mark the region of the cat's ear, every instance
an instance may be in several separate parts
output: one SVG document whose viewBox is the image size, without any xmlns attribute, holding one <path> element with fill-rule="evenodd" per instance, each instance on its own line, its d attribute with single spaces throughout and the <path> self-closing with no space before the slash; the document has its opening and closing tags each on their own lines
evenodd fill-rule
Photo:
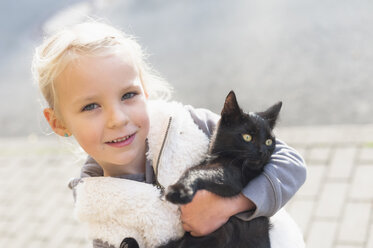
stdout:
<svg viewBox="0 0 373 248">
<path fill-rule="evenodd" d="M 223 109 L 221 113 L 222 120 L 224 121 L 228 121 L 229 123 L 235 120 L 241 116 L 242 112 L 237 102 L 236 96 L 234 92 L 235 91 L 230 91 L 226 98 Z"/>
<path fill-rule="evenodd" d="M 277 119 L 282 106 L 282 102 L 280 101 L 267 109 L 266 111 L 258 113 L 257 114 L 263 118 L 267 120 L 272 130 L 274 128 Z"/>
</svg>

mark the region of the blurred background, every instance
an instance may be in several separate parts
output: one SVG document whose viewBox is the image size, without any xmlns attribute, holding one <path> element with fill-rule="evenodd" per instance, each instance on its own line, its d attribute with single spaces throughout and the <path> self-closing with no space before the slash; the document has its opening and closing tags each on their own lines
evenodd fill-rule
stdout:
<svg viewBox="0 0 373 248">
<path fill-rule="evenodd" d="M 82 160 L 75 155 L 76 149 L 53 136 L 42 115 L 42 101 L 31 75 L 30 66 L 34 49 L 45 36 L 64 26 L 86 20 L 87 16 L 103 20 L 134 36 L 150 56 L 150 62 L 174 87 L 173 99 L 198 107 L 208 108 L 216 112 L 220 111 L 226 94 L 233 88 L 243 109 L 249 111 L 262 110 L 280 99 L 284 103 L 278 128 L 279 137 L 295 147 L 306 159 L 308 166 L 308 181 L 287 206 L 302 230 L 309 247 L 358 248 L 373 248 L 373 183 L 370 178 L 373 173 L 373 13 L 373 1 L 367 0 L 352 1 L 342 0 L 287 0 L 283 1 L 237 0 L 186 0 L 182 1 L 162 0 L 66 0 L 62 1 L 44 0 L 0 0 L 0 107 L 0 187 L 0 247 L 89 247 L 81 228 L 72 217 L 73 207 L 72 195 L 66 186 L 69 178 L 78 175 Z"/>
<path fill-rule="evenodd" d="M 365 124 L 373 122 L 372 100 L 373 92 L 373 72 L 372 68 L 373 54 L 373 2 L 368 0 L 356 1 L 317 1 L 313 0 L 259 1 L 190 0 L 186 1 L 124 0 L 103 0 L 87 1 L 69 0 L 61 1 L 39 0 L 22 0 L 18 1 L 0 1 L 1 18 L 0 63 L 0 121 L 1 125 L 0 136 L 25 136 L 49 131 L 41 115 L 38 91 L 32 83 L 30 66 L 33 50 L 42 40 L 42 36 L 62 26 L 83 20 L 88 15 L 102 19 L 137 37 L 139 42 L 150 55 L 150 62 L 174 87 L 174 99 L 199 107 L 205 107 L 219 112 L 226 94 L 232 89 L 236 91 L 244 109 L 253 111 L 262 109 L 279 100 L 284 102 L 281 121 L 282 126 L 346 124 Z"/>
</svg>

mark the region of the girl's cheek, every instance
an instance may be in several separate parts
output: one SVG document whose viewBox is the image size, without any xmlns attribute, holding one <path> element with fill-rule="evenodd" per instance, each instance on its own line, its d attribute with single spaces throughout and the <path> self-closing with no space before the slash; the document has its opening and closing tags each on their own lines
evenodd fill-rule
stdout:
<svg viewBox="0 0 373 248">
<path fill-rule="evenodd" d="M 144 124 L 146 132 L 146 136 L 148 136 L 149 131 L 150 127 L 150 120 L 148 115 L 147 114 L 144 120 Z"/>
<path fill-rule="evenodd" d="M 83 122 L 75 123 L 73 130 L 74 132 L 74 136 L 75 136 L 77 140 L 81 145 L 92 144 L 96 142 L 100 136 L 99 131 L 99 125 L 93 121 L 86 121 L 88 122 Z"/>
</svg>

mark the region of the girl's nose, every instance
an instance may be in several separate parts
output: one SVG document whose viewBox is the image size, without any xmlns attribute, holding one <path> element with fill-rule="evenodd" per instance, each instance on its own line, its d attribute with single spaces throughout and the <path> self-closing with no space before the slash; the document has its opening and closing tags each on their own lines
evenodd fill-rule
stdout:
<svg viewBox="0 0 373 248">
<path fill-rule="evenodd" d="M 120 127 L 125 126 L 128 122 L 129 119 L 127 115 L 120 107 L 116 107 L 111 109 L 108 114 L 107 125 L 107 127 L 111 129 Z"/>
</svg>

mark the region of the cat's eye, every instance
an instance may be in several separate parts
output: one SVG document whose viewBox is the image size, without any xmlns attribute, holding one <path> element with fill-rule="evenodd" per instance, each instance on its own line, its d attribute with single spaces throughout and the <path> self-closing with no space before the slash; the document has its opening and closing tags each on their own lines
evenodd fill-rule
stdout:
<svg viewBox="0 0 373 248">
<path fill-rule="evenodd" d="M 252 140 L 252 136 L 248 134 L 242 134 L 242 136 L 244 140 L 244 141 L 249 142 Z"/>
<path fill-rule="evenodd" d="M 271 146 L 273 142 L 272 139 L 267 139 L 265 143 L 267 146 Z"/>
</svg>

